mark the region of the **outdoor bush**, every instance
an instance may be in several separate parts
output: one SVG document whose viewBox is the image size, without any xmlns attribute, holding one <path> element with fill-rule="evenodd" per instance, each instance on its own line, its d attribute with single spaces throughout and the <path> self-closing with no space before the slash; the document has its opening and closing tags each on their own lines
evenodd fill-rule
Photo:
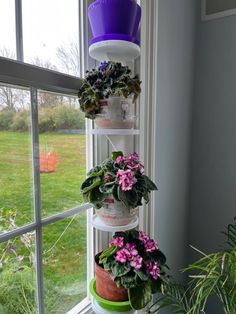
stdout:
<svg viewBox="0 0 236 314">
<path fill-rule="evenodd" d="M 72 106 L 67 106 L 63 105 L 53 109 L 53 115 L 55 123 L 55 128 L 58 129 L 84 129 L 85 125 L 84 114 L 80 112 L 81 111 L 77 109 Z"/>
<path fill-rule="evenodd" d="M 40 108 L 39 113 L 38 120 L 39 118 L 38 126 L 40 134 L 41 133 L 46 132 L 50 132 L 54 130 L 55 128 L 55 123 L 53 113 L 54 112 L 53 109 L 49 108 Z"/>
<path fill-rule="evenodd" d="M 0 111 L 0 130 L 10 130 L 13 122 L 13 120 L 15 113 L 13 110 L 4 110 Z"/>
<path fill-rule="evenodd" d="M 30 120 L 29 111 L 27 110 L 21 110 L 23 111 L 16 112 L 14 116 L 11 129 L 14 131 L 19 131 L 21 132 L 28 131 L 30 127 Z"/>
</svg>

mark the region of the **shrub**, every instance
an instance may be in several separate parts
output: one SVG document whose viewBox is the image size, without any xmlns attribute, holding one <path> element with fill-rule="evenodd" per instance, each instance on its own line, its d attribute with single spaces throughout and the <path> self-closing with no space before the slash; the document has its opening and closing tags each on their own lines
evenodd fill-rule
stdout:
<svg viewBox="0 0 236 314">
<path fill-rule="evenodd" d="M 13 120 L 15 113 L 13 110 L 4 110 L 0 111 L 0 130 L 10 130 L 13 122 Z"/>
<path fill-rule="evenodd" d="M 83 114 L 77 109 L 72 106 L 67 106 L 63 105 L 53 109 L 53 114 L 55 121 L 55 128 L 58 129 L 84 129 L 85 127 L 85 123 L 84 114 Z"/>
<path fill-rule="evenodd" d="M 55 130 L 55 123 L 54 114 L 54 109 L 48 108 L 40 108 L 39 113 L 39 118 L 38 116 L 39 121 L 38 126 L 40 134 L 41 133 L 45 132 L 49 132 Z"/>
<path fill-rule="evenodd" d="M 24 110 L 22 111 L 16 112 L 14 116 L 11 128 L 14 131 L 22 131 L 20 132 L 28 131 L 30 128 L 30 117 L 29 112 L 28 110 Z"/>
</svg>

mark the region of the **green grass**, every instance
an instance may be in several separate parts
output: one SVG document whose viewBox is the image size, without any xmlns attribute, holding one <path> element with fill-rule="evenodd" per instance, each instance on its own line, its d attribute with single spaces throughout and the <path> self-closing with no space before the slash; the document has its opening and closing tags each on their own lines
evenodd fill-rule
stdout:
<svg viewBox="0 0 236 314">
<path fill-rule="evenodd" d="M 44 279 L 57 289 L 62 295 L 60 302 L 63 313 L 84 297 L 86 293 L 86 214 L 84 213 L 71 218 L 67 218 L 48 226 L 43 229 L 44 273 Z M 40 177 L 41 183 L 41 200 L 42 216 L 47 217 L 55 213 L 77 206 L 83 202 L 80 193 L 80 185 L 86 175 L 85 144 L 85 135 L 40 134 L 40 151 L 52 151 L 56 152 L 59 158 L 59 162 L 57 170 L 51 173 L 42 173 Z M 17 225 L 20 226 L 33 221 L 33 200 L 32 177 L 31 140 L 29 134 L 25 133 L 5 132 L 0 132 L 0 208 L 13 209 L 17 210 Z M 63 236 L 60 239 L 60 235 L 64 232 Z"/>
</svg>

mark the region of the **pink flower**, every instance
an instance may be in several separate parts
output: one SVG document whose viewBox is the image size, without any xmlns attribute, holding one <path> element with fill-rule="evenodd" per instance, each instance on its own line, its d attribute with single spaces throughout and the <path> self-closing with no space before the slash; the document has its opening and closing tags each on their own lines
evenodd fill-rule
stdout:
<svg viewBox="0 0 236 314">
<path fill-rule="evenodd" d="M 142 267 L 142 263 L 143 259 L 141 256 L 137 255 L 136 256 L 135 255 L 130 263 L 130 265 L 136 269 L 137 270 L 141 268 Z"/>
<path fill-rule="evenodd" d="M 141 231 L 139 231 L 139 240 L 143 242 L 145 244 L 148 240 L 149 242 L 150 238 L 145 232 Z"/>
<path fill-rule="evenodd" d="M 124 248 L 125 249 L 123 249 L 126 255 L 128 260 L 131 261 L 134 259 L 132 258 L 138 255 L 138 252 L 136 248 L 136 245 L 132 243 L 127 243 Z"/>
<path fill-rule="evenodd" d="M 128 168 L 132 170 L 136 170 L 141 172 L 143 175 L 144 171 L 144 167 L 141 164 L 139 160 L 139 158 L 138 154 L 134 152 L 134 153 L 128 156 L 126 156 L 124 160 L 127 167 Z"/>
<path fill-rule="evenodd" d="M 137 181 L 136 176 L 135 178 L 135 173 L 129 169 L 127 170 L 123 170 L 119 169 L 117 173 L 117 176 L 119 185 L 123 191 L 127 191 L 132 190 L 132 189 L 134 185 Z"/>
<path fill-rule="evenodd" d="M 119 247 L 123 247 L 124 245 L 124 237 L 118 237 L 114 238 L 110 243 L 109 246 L 113 246 L 112 245 Z"/>
<path fill-rule="evenodd" d="M 147 253 L 148 252 L 152 252 L 158 250 L 158 245 L 156 241 L 154 240 L 148 240 L 144 245 Z"/>
<path fill-rule="evenodd" d="M 120 250 L 116 252 L 116 258 L 115 256 L 116 261 L 117 261 L 121 263 L 125 263 L 127 261 L 127 257 L 124 251 L 125 250 Z"/>
<path fill-rule="evenodd" d="M 147 268 L 147 270 L 152 277 L 156 280 L 160 277 L 160 269 L 157 262 L 146 261 L 145 263 Z"/>
<path fill-rule="evenodd" d="M 139 233 L 139 240 L 143 242 L 146 252 L 152 252 L 156 250 L 158 250 L 158 245 L 156 240 L 150 239 L 150 238 L 145 232 L 141 231 Z"/>
<path fill-rule="evenodd" d="M 118 165 L 124 160 L 124 157 L 122 156 L 118 156 L 115 160 L 115 164 L 119 164 Z"/>
</svg>

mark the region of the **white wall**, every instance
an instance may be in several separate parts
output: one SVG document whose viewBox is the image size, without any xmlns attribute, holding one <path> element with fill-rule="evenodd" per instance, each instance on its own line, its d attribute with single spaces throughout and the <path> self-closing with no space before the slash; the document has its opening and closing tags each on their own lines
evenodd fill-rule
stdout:
<svg viewBox="0 0 236 314">
<path fill-rule="evenodd" d="M 157 93 L 158 97 L 157 110 L 157 124 L 156 128 L 157 136 L 157 167 L 156 180 L 158 187 L 155 236 L 159 240 L 160 246 L 166 254 L 168 258 L 168 263 L 174 274 L 186 265 L 187 233 L 187 216 L 189 208 L 189 161 L 190 139 L 190 132 L 194 66 L 195 22 L 195 0 L 159 0 L 159 12 L 158 31 L 159 37 L 158 44 Z"/>
<path fill-rule="evenodd" d="M 217 250 L 222 247 L 224 236 L 220 233 L 225 227 L 236 215 L 236 15 L 207 22 L 200 22 L 200 7 L 198 13 L 198 27 L 196 69 L 195 100 L 193 108 L 193 121 L 191 181 L 191 206 L 190 229 L 190 243 L 207 252 Z M 221 312 L 217 306 L 213 304 L 206 313 L 217 314 Z"/>
</svg>

